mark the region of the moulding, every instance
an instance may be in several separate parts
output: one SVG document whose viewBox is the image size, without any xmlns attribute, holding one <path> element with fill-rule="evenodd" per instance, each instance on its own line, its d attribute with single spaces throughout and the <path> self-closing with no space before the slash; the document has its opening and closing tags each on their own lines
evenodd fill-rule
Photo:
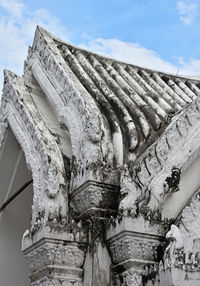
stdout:
<svg viewBox="0 0 200 286">
<path fill-rule="evenodd" d="M 81 285 L 83 269 L 82 268 L 85 254 L 80 248 L 78 243 L 66 241 L 60 239 L 44 238 L 39 241 L 31 246 L 23 250 L 26 259 L 29 267 L 31 271 L 30 280 L 31 278 L 31 285 L 52 285 L 43 283 L 42 281 L 47 281 L 53 283 L 57 280 L 61 283 L 60 285 L 66 285 L 62 283 L 75 283 L 75 285 Z"/>
<path fill-rule="evenodd" d="M 107 239 L 106 243 L 112 258 L 112 269 L 116 285 L 142 285 L 137 281 L 142 281 L 143 275 L 146 275 L 147 269 L 153 268 L 158 269 L 158 265 L 159 261 L 162 256 L 163 247 L 164 241 L 165 229 L 166 225 L 159 223 L 151 223 L 140 216 L 138 218 L 122 217 L 120 222 L 116 220 L 107 230 Z"/>
<path fill-rule="evenodd" d="M 200 141 L 200 98 L 197 98 L 175 117 L 162 136 L 147 150 L 136 164 L 131 167 L 127 166 L 121 174 L 121 187 L 120 192 L 122 196 L 122 199 L 119 205 L 119 210 L 126 216 L 130 215 L 135 217 L 139 213 L 144 215 L 148 220 L 155 220 L 162 219 L 162 213 L 163 207 L 167 194 L 174 191 L 179 191 L 179 183 L 181 178 L 181 174 L 185 172 L 196 158 L 200 155 L 200 146 L 195 143 Z M 169 181 L 175 181 L 175 174 L 174 170 L 177 170 L 177 181 L 174 186 L 169 185 Z"/>
<path fill-rule="evenodd" d="M 59 216 L 64 224 L 67 219 L 67 211 L 68 201 L 66 189 L 65 170 L 63 158 L 55 137 L 50 132 L 46 126 L 37 110 L 31 97 L 31 90 L 26 85 L 23 79 L 8 71 L 5 71 L 5 80 L 3 92 L 2 103 L 3 109 L 2 114 L 3 118 L 3 122 L 7 122 L 11 128 L 25 155 L 27 166 L 30 171 L 31 171 L 33 179 L 33 190 L 34 194 L 33 199 L 31 230 L 34 231 L 43 225 L 46 224 L 50 217 L 54 217 L 55 219 Z"/>
<path fill-rule="evenodd" d="M 117 212 L 117 207 L 119 192 L 119 187 L 114 185 L 107 184 L 100 182 L 88 180 L 78 188 L 71 193 L 70 198 L 70 205 L 75 213 L 80 217 L 89 217 L 89 216 L 102 213 L 103 216 Z"/>
</svg>

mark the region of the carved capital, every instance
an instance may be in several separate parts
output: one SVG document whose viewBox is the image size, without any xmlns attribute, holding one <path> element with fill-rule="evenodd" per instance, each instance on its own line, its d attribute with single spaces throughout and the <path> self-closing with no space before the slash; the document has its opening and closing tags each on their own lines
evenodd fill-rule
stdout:
<svg viewBox="0 0 200 286">
<path fill-rule="evenodd" d="M 124 271 L 121 275 L 117 275 L 115 278 L 115 285 L 118 286 L 138 286 L 142 285 L 142 275 L 134 270 Z"/>
<path fill-rule="evenodd" d="M 43 238 L 23 251 L 29 267 L 31 271 L 30 277 L 32 285 L 36 286 L 37 285 L 81 285 L 82 273 L 83 272 L 82 267 L 84 260 L 84 252 L 80 248 L 78 243 L 61 240 L 57 239 Z M 78 284 L 71 284 L 76 283 Z"/>
<path fill-rule="evenodd" d="M 73 279 L 70 281 L 63 280 L 63 278 L 56 279 L 52 278 L 43 278 L 45 279 L 40 279 L 40 280 L 31 284 L 31 286 L 42 286 L 40 285 L 45 286 L 81 286 L 83 285 L 81 281 L 74 281 L 74 279 Z"/>
<path fill-rule="evenodd" d="M 158 248 L 161 242 L 155 237 L 148 235 L 139 235 L 136 233 L 130 233 L 126 232 L 121 234 L 110 241 L 109 244 L 110 252 L 111 252 L 114 264 L 113 268 L 116 269 L 120 268 L 122 264 L 127 268 L 133 266 L 142 267 L 146 264 L 152 264 L 158 261 Z"/>
<path fill-rule="evenodd" d="M 162 224 L 151 224 L 141 216 L 137 218 L 124 217 L 123 216 L 121 220 L 110 226 L 109 230 L 107 232 L 107 244 L 109 248 L 112 259 L 112 270 L 114 275 L 114 279 L 116 279 L 116 285 L 141 285 L 142 277 L 146 275 L 146 272 L 148 272 L 152 269 L 158 268 L 158 263 L 162 254 L 163 243 L 164 239 L 164 228 Z"/>
<path fill-rule="evenodd" d="M 87 217 L 93 214 L 98 213 L 104 214 L 105 213 L 112 213 L 116 210 L 117 206 L 118 194 L 118 187 L 113 185 L 106 184 L 99 182 L 92 181 L 88 181 L 82 185 L 74 191 L 71 195 L 70 200 L 70 204 L 73 210 L 77 215 L 81 216 L 85 216 Z"/>
</svg>

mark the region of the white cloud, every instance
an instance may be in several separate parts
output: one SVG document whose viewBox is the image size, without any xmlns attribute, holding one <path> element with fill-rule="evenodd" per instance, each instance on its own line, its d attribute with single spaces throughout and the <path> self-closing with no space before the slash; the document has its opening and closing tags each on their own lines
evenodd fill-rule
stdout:
<svg viewBox="0 0 200 286">
<path fill-rule="evenodd" d="M 0 5 L 8 11 L 10 15 L 11 15 L 18 18 L 22 17 L 22 12 L 24 11 L 25 7 L 25 6 L 21 1 L 17 2 L 14 0 L 0 0 Z"/>
<path fill-rule="evenodd" d="M 182 1 L 178 1 L 177 4 L 177 8 L 179 12 L 180 18 L 181 21 L 186 25 L 191 25 L 194 20 L 197 14 L 197 9 L 198 11 L 199 6 L 198 4 L 193 2 L 194 3 L 187 3 Z"/>
<path fill-rule="evenodd" d="M 39 9 L 31 12 L 22 2 L 15 0 L 0 0 L 0 7 L 5 8 L 7 13 L 0 20 L 0 91 L 2 87 L 3 77 L 3 68 L 9 69 L 18 74 L 22 74 L 23 68 L 23 63 L 27 55 L 28 45 L 32 44 L 33 36 L 35 31 L 36 25 L 40 25 L 50 31 L 57 36 L 63 39 L 69 34 L 65 27 L 60 23 L 59 19 L 50 14 L 46 9 Z M 186 62 L 181 58 L 177 59 L 177 66 L 171 63 L 162 59 L 155 51 L 147 49 L 139 44 L 137 43 L 130 43 L 121 41 L 117 39 L 106 39 L 100 38 L 92 40 L 85 37 L 84 42 L 81 46 L 85 48 L 93 51 L 125 62 L 130 63 L 148 68 L 162 71 L 176 74 L 178 70 L 178 73 L 184 75 L 200 74 L 200 59 L 192 59 L 188 62 Z"/>
<path fill-rule="evenodd" d="M 59 19 L 49 14 L 47 10 L 43 9 L 39 9 L 34 11 L 30 11 L 27 6 L 24 5 L 23 2 L 15 0 L 0 0 L 0 7 L 4 8 L 6 12 L 4 16 L 0 18 L 0 56 L 0 90 L 2 89 L 3 75 L 3 68 L 9 69 L 18 74 L 22 74 L 23 68 L 23 63 L 27 55 L 28 46 L 32 44 L 34 34 L 37 24 L 42 26 L 56 35 L 61 38 L 65 39 L 68 33 L 65 28 L 60 22 Z"/>
<path fill-rule="evenodd" d="M 188 62 L 186 62 L 182 59 L 181 58 L 179 62 L 180 64 L 180 74 L 187 75 L 193 75 L 195 76 L 192 77 L 197 77 L 197 76 L 194 75 L 198 75 L 199 75 L 198 78 L 200 79 L 200 64 L 200 59 L 192 59 Z"/>
<path fill-rule="evenodd" d="M 87 44 L 82 44 L 81 47 L 107 56 L 113 58 L 120 60 L 124 62 L 129 63 L 143 67 L 156 70 L 165 72 L 170 73 L 182 75 L 189 75 L 200 74 L 200 59 L 192 59 L 188 62 L 184 62 L 183 58 L 177 58 L 177 66 L 171 63 L 162 59 L 155 51 L 147 49 L 144 47 L 137 43 L 131 43 L 125 42 L 115 39 L 105 39 L 100 38 L 93 40 L 89 40 Z"/>
<path fill-rule="evenodd" d="M 125 42 L 115 39 L 105 39 L 100 38 L 93 40 L 89 41 L 87 45 L 82 45 L 83 48 L 89 49 L 97 53 L 100 53 L 119 60 L 136 65 L 153 69 L 159 70 L 163 70 L 174 73 L 178 70 L 178 69 L 168 62 L 162 60 L 158 54 L 154 50 L 149 50 L 137 43 L 131 43 Z"/>
</svg>

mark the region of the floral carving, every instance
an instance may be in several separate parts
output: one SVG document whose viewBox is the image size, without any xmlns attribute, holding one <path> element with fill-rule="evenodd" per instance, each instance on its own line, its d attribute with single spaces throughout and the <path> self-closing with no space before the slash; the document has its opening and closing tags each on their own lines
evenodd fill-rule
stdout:
<svg viewBox="0 0 200 286">
<path fill-rule="evenodd" d="M 35 225 L 40 225 L 45 224 L 48 219 L 48 215 L 50 211 L 53 202 L 54 208 L 60 209 L 60 216 L 65 219 L 67 215 L 67 197 L 64 195 L 65 191 L 65 170 L 62 155 L 55 139 L 46 127 L 45 123 L 41 120 L 40 115 L 37 110 L 30 95 L 30 91 L 22 78 L 20 78 L 10 72 L 6 72 L 5 77 L 4 94 L 2 100 L 4 107 L 3 120 L 8 122 L 16 138 L 21 146 L 26 158 L 27 165 L 31 170 L 33 178 L 33 190 L 34 192 L 32 214 L 32 229 L 35 229 Z"/>
<path fill-rule="evenodd" d="M 114 210 L 116 209 L 118 193 L 118 187 L 112 185 L 100 183 L 100 182 L 89 181 L 85 183 L 72 193 L 70 200 L 70 204 L 76 214 L 82 214 L 85 212 L 89 211 L 94 208 L 105 209 L 107 212 L 110 208 L 110 210 Z"/>
<path fill-rule="evenodd" d="M 81 286 L 83 285 L 81 281 L 77 281 L 73 279 L 53 278 L 48 278 L 44 277 L 46 278 L 41 279 L 38 281 L 31 283 L 31 286 Z"/>
<path fill-rule="evenodd" d="M 200 119 L 199 105 L 200 99 L 196 98 L 183 112 L 179 114 L 179 121 L 174 121 L 165 132 L 158 140 L 158 141 L 145 151 L 140 161 L 134 165 L 128 165 L 129 178 L 127 184 L 122 189 L 123 193 L 121 197 L 120 208 L 124 215 L 129 215 L 134 216 L 138 214 L 145 214 L 145 217 L 156 220 L 160 220 L 163 206 L 166 198 L 166 194 L 178 191 L 179 189 L 180 175 L 181 174 L 180 170 L 186 169 L 188 164 L 198 156 L 200 152 L 199 147 L 195 142 L 197 137 L 199 141 L 199 117 Z M 180 152 L 180 147 L 184 146 L 183 150 L 184 154 Z M 123 173 L 121 182 L 125 182 Z M 194 136 L 194 133 L 196 137 L 191 140 L 191 136 Z M 166 179 L 166 173 L 169 174 Z M 176 167 L 174 167 L 175 161 L 176 163 Z M 144 197 L 144 201 L 140 200 Z M 194 150 L 191 152 L 188 150 Z"/>
<path fill-rule="evenodd" d="M 115 284 L 113 285 L 120 286 L 142 286 L 142 275 L 135 270 L 129 270 L 122 273 L 122 274 L 116 277 L 115 278 Z"/>
<path fill-rule="evenodd" d="M 75 80 L 79 71 L 81 77 L 89 76 L 89 69 L 82 60 L 82 67 L 77 65 L 76 73 L 65 63 L 65 57 L 75 58 L 65 45 L 59 44 L 39 27 L 36 33 L 36 39 L 33 46 L 29 51 L 28 59 L 25 65 L 25 77 L 30 80 L 33 75 L 35 76 L 52 105 L 62 127 L 68 127 L 72 144 L 72 150 L 76 163 L 70 171 L 71 178 L 70 187 L 70 205 L 73 209 L 72 213 L 85 219 L 84 226 L 88 223 L 88 241 L 95 245 L 102 234 L 104 240 L 106 236 L 104 218 L 96 216 L 92 217 L 92 211 L 112 213 L 116 214 L 118 205 L 118 216 L 109 218 L 115 220 L 128 216 L 135 218 L 161 219 L 161 211 L 165 198 L 165 194 L 179 191 L 180 169 L 187 166 L 188 162 L 200 153 L 199 146 L 195 147 L 191 135 L 199 139 L 200 98 L 195 100 L 179 114 L 160 138 L 146 150 L 145 140 L 149 137 L 151 129 L 144 123 L 142 114 L 134 114 L 138 119 L 143 127 L 145 141 L 137 141 L 137 130 L 127 112 L 123 118 L 127 124 L 125 129 L 130 136 L 123 140 L 118 119 L 112 121 L 112 129 L 106 114 L 102 114 L 95 96 L 95 86 L 99 86 L 103 93 L 112 100 L 116 99 L 114 106 L 119 106 L 119 113 L 124 110 L 123 105 L 133 104 L 133 100 L 124 95 L 127 83 L 118 75 L 117 81 L 123 85 L 123 93 L 118 93 L 118 87 L 114 88 L 117 94 L 105 89 L 104 81 L 108 80 L 111 86 L 114 81 L 118 64 L 108 64 L 104 61 L 107 75 L 104 80 L 100 79 L 90 86 L 94 94 L 90 97 L 88 86 Z M 73 219 L 69 224 L 67 179 L 62 153 L 56 138 L 47 128 L 34 104 L 31 94 L 31 87 L 24 80 L 6 71 L 5 77 L 4 96 L 2 102 L 3 110 L 0 114 L 0 147 L 2 145 L 7 125 L 10 125 L 25 154 L 27 164 L 33 174 L 34 188 L 32 223 L 31 231 L 26 231 L 23 239 L 29 238 L 33 245 L 23 251 L 31 271 L 32 286 L 82 286 L 82 280 L 85 245 L 79 243 L 86 237 L 81 223 L 76 223 Z M 119 270 L 114 279 L 116 286 L 137 286 L 142 285 L 142 272 L 141 267 L 150 263 L 152 269 L 158 261 L 158 248 L 161 243 L 157 232 L 146 234 L 147 221 L 140 233 L 132 230 L 132 224 L 128 225 L 128 236 L 122 225 L 118 228 L 112 225 L 114 235 L 106 243 L 112 256 L 113 269 Z M 166 236 L 169 242 L 164 255 L 164 265 L 160 264 L 160 268 L 178 267 L 182 269 L 199 270 L 200 258 L 199 235 L 194 224 L 191 231 L 191 218 L 199 218 L 199 212 L 197 198 L 182 215 L 182 224 L 189 233 L 196 235 L 190 241 L 192 247 L 186 251 L 183 247 L 184 243 L 182 236 L 184 230 L 172 225 Z M 99 70 L 96 76 L 99 78 L 103 71 L 94 56 L 89 55 L 91 70 L 99 66 Z M 33 240 L 44 233 L 50 235 L 51 239 L 42 238 L 40 242 Z M 137 157 L 138 153 L 131 152 L 137 147 L 142 149 L 143 156 Z M 120 201 L 118 201 L 119 188 L 113 185 L 106 184 L 107 180 L 112 184 L 119 183 L 120 176 Z M 157 124 L 158 136 L 164 129 L 160 128 L 160 118 Z M 184 156 L 177 151 L 181 145 L 184 150 Z M 76 51 L 77 56 L 76 61 L 81 60 L 81 53 Z M 126 144 L 131 148 L 124 155 Z M 66 240 L 54 239 L 58 235 Z M 160 107 L 160 117 L 165 116 Z M 122 167 L 125 158 L 128 163 Z M 115 234 L 120 229 L 122 235 Z M 137 263 L 137 270 L 132 268 Z M 104 108 L 108 105 L 104 100 Z M 177 168 L 173 167 L 177 160 Z M 194 151 L 189 155 L 189 149 Z M 144 75 L 146 71 L 139 71 Z M 153 142 L 153 136 L 149 144 Z M 88 219 L 86 224 L 86 215 Z"/>
<path fill-rule="evenodd" d="M 156 241 L 146 239 L 136 238 L 129 236 L 127 237 L 122 239 L 118 239 L 110 243 L 109 246 L 112 256 L 114 264 L 118 264 L 125 261 L 129 259 L 135 259 L 143 261 L 156 261 L 158 258 L 157 253 L 157 249 L 160 244 L 160 242 L 155 240 Z"/>
<path fill-rule="evenodd" d="M 68 267 L 74 267 L 79 269 L 80 271 L 80 268 L 83 264 L 84 257 L 84 253 L 78 246 L 71 244 L 66 244 L 65 246 L 64 242 L 55 241 L 54 243 L 44 241 L 41 245 L 35 246 L 33 250 L 32 249 L 28 249 L 24 251 L 24 252 L 28 265 L 32 272 L 38 271 L 45 267 L 45 266 L 58 265 L 64 265 Z"/>
</svg>

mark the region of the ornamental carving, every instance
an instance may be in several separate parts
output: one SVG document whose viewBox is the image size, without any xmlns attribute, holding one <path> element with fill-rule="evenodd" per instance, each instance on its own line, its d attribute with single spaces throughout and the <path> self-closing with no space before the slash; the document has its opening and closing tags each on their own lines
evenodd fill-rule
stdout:
<svg viewBox="0 0 200 286">
<path fill-rule="evenodd" d="M 139 214 L 143 214 L 148 218 L 156 220 L 160 220 L 164 202 L 167 194 L 179 191 L 179 186 L 181 171 L 187 170 L 187 168 L 196 157 L 200 155 L 200 149 L 198 144 L 194 144 L 199 140 L 200 134 L 199 135 L 200 103 L 200 99 L 196 98 L 189 106 L 178 115 L 179 119 L 171 124 L 161 137 L 150 148 L 146 150 L 141 159 L 137 164 L 129 164 L 128 169 L 128 176 L 126 173 L 126 181 L 124 178 L 124 174 L 122 173 L 121 182 L 122 186 L 121 190 L 122 194 L 119 206 L 119 211 L 123 210 L 123 214 L 126 215 L 136 216 Z"/>
<path fill-rule="evenodd" d="M 166 233 L 166 239 L 169 241 L 165 251 L 164 256 L 163 262 L 160 262 L 160 269 L 174 268 L 179 268 L 186 271 L 200 271 L 200 228 L 199 224 L 200 220 L 200 197 L 199 192 L 191 198 L 187 205 L 183 210 L 181 214 L 177 223 L 178 227 L 175 225 L 171 225 L 171 229 Z"/>
<path fill-rule="evenodd" d="M 31 229 L 26 231 L 23 238 L 25 248 L 24 253 L 31 272 L 31 286 L 83 286 L 82 277 L 87 272 L 85 280 L 96 277 L 107 276 L 105 280 L 110 281 L 110 266 L 112 262 L 114 282 L 113 286 L 142 286 L 145 274 L 147 279 L 158 272 L 157 265 L 162 256 L 160 270 L 174 267 L 189 271 L 200 271 L 200 198 L 199 194 L 192 199 L 182 213 L 177 225 L 172 225 L 166 236 L 169 243 L 163 256 L 163 246 L 162 235 L 169 222 L 161 217 L 163 205 L 167 197 L 178 191 L 181 175 L 200 153 L 200 146 L 195 143 L 200 141 L 200 112 L 199 85 L 189 80 L 174 78 L 136 68 L 89 54 L 57 40 L 42 29 L 38 27 L 33 47 L 29 49 L 29 53 L 25 68 L 25 78 L 29 81 L 36 80 L 44 93 L 57 118 L 58 128 L 69 130 L 72 151 L 65 163 L 63 146 L 57 133 L 53 133 L 45 123 L 33 99 L 32 88 L 33 84 L 8 72 L 5 73 L 5 83 L 0 116 L 0 146 L 2 147 L 6 129 L 9 124 L 25 154 L 27 164 L 32 173 L 34 191 Z M 102 266 L 105 257 L 110 262 Z"/>
<path fill-rule="evenodd" d="M 83 285 L 81 281 L 77 281 L 74 279 L 70 279 L 66 278 L 68 279 L 58 278 L 50 278 L 44 277 L 46 278 L 41 279 L 38 281 L 31 283 L 31 286 L 81 286 Z"/>
<path fill-rule="evenodd" d="M 69 244 L 71 243 L 66 244 L 63 242 L 57 241 L 52 242 L 43 242 L 40 246 L 40 244 L 30 249 L 26 249 L 24 252 L 28 265 L 32 272 L 38 271 L 42 269 L 47 266 L 53 266 L 53 265 L 69 267 L 78 268 L 77 270 L 81 268 L 83 264 L 84 258 L 84 253 L 77 245 Z"/>
<path fill-rule="evenodd" d="M 164 193 L 171 193 L 179 191 L 179 187 L 181 171 L 179 168 L 173 167 L 171 172 L 171 176 L 166 178 L 164 185 Z"/>
<path fill-rule="evenodd" d="M 115 277 L 115 286 L 142 286 L 142 275 L 135 270 L 129 270 L 122 273 L 122 274 Z"/>
<path fill-rule="evenodd" d="M 158 259 L 158 255 L 157 250 L 160 243 L 158 240 L 149 239 L 145 238 L 139 238 L 132 237 L 127 235 L 125 238 L 117 239 L 114 241 L 109 243 L 110 252 L 111 252 L 114 264 L 118 264 L 127 260 L 131 259 L 134 261 L 135 259 L 138 260 L 145 262 L 146 261 L 157 261 Z"/>
<path fill-rule="evenodd" d="M 161 271 L 170 268 L 177 268 L 181 269 L 185 271 L 200 271 L 200 252 L 186 252 L 183 248 L 181 249 L 174 249 L 173 254 L 170 258 L 168 255 L 165 255 L 163 261 L 160 261 L 159 266 L 159 270 Z"/>
<path fill-rule="evenodd" d="M 66 191 L 65 170 L 62 155 L 55 139 L 46 127 L 45 123 L 41 119 L 40 115 L 36 108 L 30 95 L 29 90 L 24 80 L 16 76 L 10 72 L 6 72 L 5 77 L 4 94 L 2 100 L 4 107 L 3 120 L 8 122 L 17 140 L 21 146 L 26 158 L 27 166 L 31 171 L 33 178 L 33 188 L 34 194 L 32 212 L 32 225 L 31 230 L 34 231 L 34 230 L 47 222 L 49 213 L 59 210 L 60 219 L 66 219 L 67 213 L 67 200 Z"/>
<path fill-rule="evenodd" d="M 137 207 L 136 203 L 140 192 L 132 179 L 129 174 L 128 170 L 128 166 L 125 166 L 124 169 L 121 174 L 120 183 L 120 197 L 119 212 L 124 215 L 127 216 L 131 216 L 133 217 L 137 215 Z"/>
<path fill-rule="evenodd" d="M 32 58 L 34 58 L 32 69 L 34 75 L 37 79 L 37 74 L 36 69 L 38 68 L 37 61 L 45 74 L 50 77 L 54 87 L 59 94 L 60 110 L 60 115 L 67 124 L 68 128 L 69 128 L 73 152 L 82 159 L 86 157 L 91 161 L 90 157 L 91 153 L 88 150 L 92 151 L 92 155 L 97 156 L 99 153 L 99 149 L 93 143 L 101 142 L 102 134 L 102 117 L 95 103 L 90 98 L 90 104 L 88 104 L 88 100 L 83 99 L 88 96 L 85 90 L 81 87 L 82 91 L 82 95 L 78 90 L 74 88 L 74 83 L 70 76 L 71 72 L 66 73 L 66 69 L 68 69 L 53 40 L 48 37 L 47 33 L 42 30 L 42 34 L 39 29 L 36 31 L 37 39 L 36 44 L 32 53 Z M 86 137 L 92 142 L 87 141 L 87 148 L 81 145 Z M 65 69 L 59 62 L 55 56 L 54 53 L 55 51 L 58 58 L 60 54 L 60 60 L 65 67 Z M 46 39 L 50 43 L 46 46 Z M 28 61 L 31 62 L 30 58 Z"/>
<path fill-rule="evenodd" d="M 107 211 L 105 212 L 113 211 L 117 209 L 118 193 L 118 187 L 112 185 L 100 183 L 101 182 L 88 181 L 81 186 L 71 194 L 70 201 L 70 205 L 75 213 L 79 215 L 83 214 L 83 213 L 87 212 L 87 216 L 91 215 L 90 214 L 90 210 L 97 208 L 100 209 Z"/>
<path fill-rule="evenodd" d="M 184 249 L 184 245 L 183 241 L 179 228 L 175 225 L 172 224 L 170 230 L 167 232 L 166 237 L 166 238 L 169 242 L 169 243 L 166 249 L 164 254 L 164 258 L 165 260 L 167 259 L 171 261 L 171 265 L 174 265 L 175 261 L 175 252 L 177 253 L 176 249 L 177 250 Z"/>
<path fill-rule="evenodd" d="M 97 208 L 99 207 L 101 202 L 102 202 L 102 191 L 99 187 L 95 186 L 90 186 L 92 187 L 89 187 L 85 190 L 81 191 L 80 193 L 76 195 L 71 199 L 70 204 L 75 213 L 80 214 L 81 214 L 90 209 L 95 207 Z"/>
</svg>

